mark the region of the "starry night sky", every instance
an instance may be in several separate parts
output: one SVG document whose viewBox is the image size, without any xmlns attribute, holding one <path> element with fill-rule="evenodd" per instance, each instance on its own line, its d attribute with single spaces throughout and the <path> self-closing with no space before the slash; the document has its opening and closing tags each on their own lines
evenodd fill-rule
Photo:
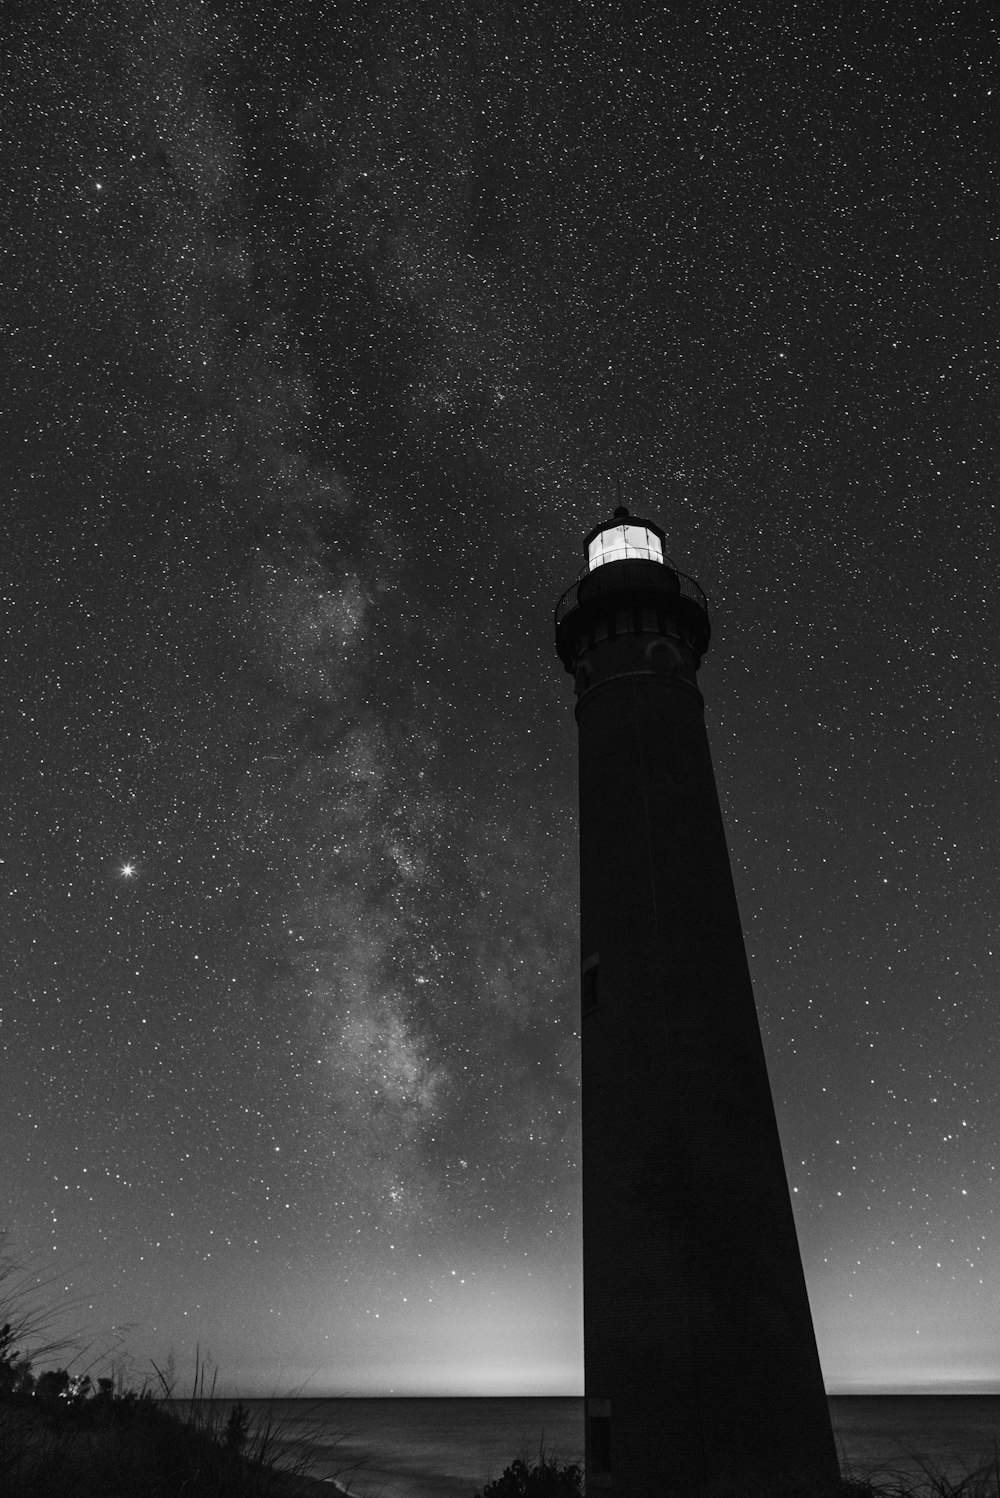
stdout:
<svg viewBox="0 0 1000 1498">
<path fill-rule="evenodd" d="M 572 685 L 554 655 L 551 608 L 579 569 L 581 536 L 623 498 L 666 528 L 670 554 L 707 589 L 715 632 L 701 682 L 824 1371 L 830 1388 L 972 1387 L 1000 1379 L 997 669 L 998 42 L 979 6 L 675 5 L 435 3 L 109 4 L 13 5 L 3 79 L 3 718 L 0 1227 L 96 1346 L 125 1345 L 136 1366 L 208 1350 L 225 1386 L 251 1392 L 572 1393 L 581 1387 L 575 754 Z"/>
</svg>

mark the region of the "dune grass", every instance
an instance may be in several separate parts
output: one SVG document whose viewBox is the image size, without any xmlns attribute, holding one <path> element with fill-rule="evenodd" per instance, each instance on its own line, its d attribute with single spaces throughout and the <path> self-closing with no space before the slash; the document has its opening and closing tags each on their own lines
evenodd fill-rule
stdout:
<svg viewBox="0 0 1000 1498">
<path fill-rule="evenodd" d="M 122 1371 L 93 1380 L 90 1372 L 74 1373 L 84 1355 L 75 1341 L 51 1336 L 53 1316 L 45 1301 L 52 1288 L 16 1264 L 0 1241 L 0 1493 L 5 1498 L 223 1498 L 289 1498 L 337 1491 L 336 1485 L 311 1478 L 308 1469 L 308 1416 L 277 1416 L 269 1405 L 253 1415 L 243 1403 L 216 1399 L 213 1379 L 197 1354 L 194 1382 L 188 1397 L 176 1397 L 171 1374 L 154 1369 L 156 1377 L 137 1388 L 128 1385 Z"/>
<path fill-rule="evenodd" d="M 338 1491 L 334 1485 L 311 1478 L 301 1422 L 293 1417 L 276 1417 L 269 1407 L 253 1416 L 245 1405 L 208 1396 L 177 1399 L 152 1390 L 109 1389 L 110 1380 L 101 1380 L 97 1391 L 82 1398 L 70 1388 L 52 1396 L 26 1390 L 0 1398 L 0 1493 L 21 1498 L 183 1498 L 287 1498 Z"/>
</svg>

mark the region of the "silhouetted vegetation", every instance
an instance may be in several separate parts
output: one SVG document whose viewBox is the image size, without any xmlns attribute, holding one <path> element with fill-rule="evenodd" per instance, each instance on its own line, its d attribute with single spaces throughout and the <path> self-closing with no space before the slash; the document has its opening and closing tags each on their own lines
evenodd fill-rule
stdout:
<svg viewBox="0 0 1000 1498">
<path fill-rule="evenodd" d="M 286 1465 L 302 1434 L 267 1411 L 255 1419 L 245 1405 L 216 1401 L 199 1358 L 191 1396 L 175 1399 L 171 1373 L 158 1373 L 155 1386 L 128 1387 L 123 1375 L 93 1377 L 61 1365 L 34 1371 L 38 1363 L 72 1350 L 46 1337 L 46 1317 L 39 1305 L 39 1287 L 30 1275 L 20 1272 L 0 1243 L 0 1493 L 16 1498 L 215 1498 L 293 1498 L 316 1490 L 328 1496 L 337 1490 L 310 1480 L 301 1461 Z"/>
<path fill-rule="evenodd" d="M 1000 1464 L 996 1458 L 954 1480 L 927 1464 L 923 1465 L 922 1476 L 915 1480 L 899 1477 L 877 1482 L 846 1480 L 833 1484 L 817 1484 L 799 1479 L 748 1481 L 733 1483 L 708 1483 L 697 1498 L 1000 1498 Z M 498 1478 L 488 1483 L 473 1498 L 584 1498 L 584 1477 L 582 1469 L 577 1463 L 561 1463 L 541 1451 L 537 1461 L 530 1465 L 520 1458 L 511 1463 Z"/>
<path fill-rule="evenodd" d="M 793 1479 L 712 1485 L 706 1489 L 703 1498 L 1000 1498 L 997 1463 L 991 1462 L 954 1480 L 926 1465 L 922 1476 L 915 1480 L 900 1475 L 884 1481 L 858 1481 L 846 1479 L 834 1484 L 819 1485 L 800 1479 Z"/>
<path fill-rule="evenodd" d="M 581 1498 L 583 1478 L 582 1468 L 577 1463 L 561 1463 L 541 1450 L 536 1462 L 530 1466 L 522 1459 L 517 1459 L 506 1468 L 500 1477 L 487 1484 L 475 1498 Z"/>
<path fill-rule="evenodd" d="M 226 1408 L 216 1400 L 177 1401 L 155 1396 L 151 1389 L 116 1389 L 110 1378 L 76 1380 L 63 1368 L 21 1380 L 18 1389 L 0 1396 L 0 1492 L 24 1498 L 135 1498 L 139 1494 L 159 1498 L 288 1498 L 316 1487 L 299 1468 L 283 1469 L 273 1465 L 289 1445 L 288 1431 L 266 1413 L 255 1422 L 242 1403 Z"/>
</svg>

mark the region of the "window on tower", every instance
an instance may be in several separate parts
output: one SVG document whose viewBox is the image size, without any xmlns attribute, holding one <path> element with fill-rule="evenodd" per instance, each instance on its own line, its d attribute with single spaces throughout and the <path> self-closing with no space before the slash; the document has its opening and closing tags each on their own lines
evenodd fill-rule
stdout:
<svg viewBox="0 0 1000 1498">
<path fill-rule="evenodd" d="M 657 534 L 646 526 L 629 523 L 623 523 L 605 527 L 588 545 L 587 558 L 590 570 L 606 563 L 624 560 L 642 560 L 664 563 L 663 542 Z"/>
</svg>

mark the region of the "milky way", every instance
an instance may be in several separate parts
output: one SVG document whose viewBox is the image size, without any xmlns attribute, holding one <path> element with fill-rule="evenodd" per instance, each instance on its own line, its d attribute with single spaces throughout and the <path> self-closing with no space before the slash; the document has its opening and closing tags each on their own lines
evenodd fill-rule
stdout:
<svg viewBox="0 0 1000 1498">
<path fill-rule="evenodd" d="M 183 1366 L 200 1339 L 234 1388 L 462 1392 L 570 1391 L 581 1383 L 573 688 L 553 655 L 551 607 L 579 569 L 581 538 L 617 496 L 667 528 L 669 551 L 707 588 L 715 634 L 701 677 L 804 1259 L 829 1385 L 971 1386 L 1000 1372 L 987 1326 L 996 1288 L 996 673 L 992 652 L 997 463 L 993 37 L 946 11 L 864 27 L 823 7 L 695 9 L 379 5 L 63 5 L 43 19 L 23 7 L 1 96 L 10 185 L 4 283 L 5 886 L 0 1220 L 14 1252 L 56 1283 L 88 1337 Z"/>
</svg>

